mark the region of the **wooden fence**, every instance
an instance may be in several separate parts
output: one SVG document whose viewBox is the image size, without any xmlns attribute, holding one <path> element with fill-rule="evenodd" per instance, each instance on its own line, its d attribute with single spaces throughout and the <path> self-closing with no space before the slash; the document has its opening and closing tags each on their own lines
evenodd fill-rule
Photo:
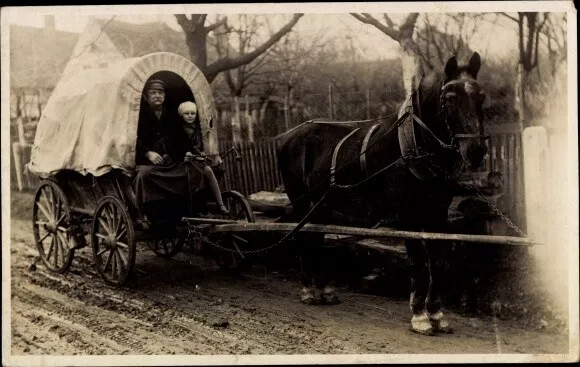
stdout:
<svg viewBox="0 0 580 367">
<path fill-rule="evenodd" d="M 489 172 L 496 172 L 501 173 L 505 196 L 506 194 L 507 212 L 508 216 L 521 228 L 525 225 L 524 194 L 524 180 L 523 167 L 522 144 L 521 134 L 517 124 L 507 124 L 507 125 L 489 128 L 488 131 L 490 138 L 488 142 L 488 155 L 485 164 L 485 170 Z"/>
<path fill-rule="evenodd" d="M 241 161 L 235 161 L 233 153 L 224 159 L 224 164 L 226 171 L 222 183 L 225 188 L 239 191 L 247 196 L 260 191 L 272 191 L 283 184 L 276 160 L 276 142 L 272 140 L 267 140 L 254 143 L 248 143 L 234 144 L 226 142 L 220 142 L 220 152 L 224 153 L 234 145 L 242 157 Z M 487 143 L 488 153 L 483 166 L 481 170 L 487 172 L 498 172 L 501 176 L 508 205 L 507 214 L 517 225 L 523 225 L 523 205 L 524 201 L 523 168 L 521 135 L 516 124 L 511 124 L 489 129 L 490 139 Z"/>
<path fill-rule="evenodd" d="M 261 191 L 273 191 L 278 187 L 282 185 L 281 175 L 277 164 L 276 141 L 270 139 L 261 141 L 254 143 L 242 143 L 234 144 L 226 142 L 220 142 L 220 152 L 224 155 L 233 145 L 241 156 L 241 160 L 237 161 L 233 153 L 224 158 L 225 173 L 221 183 L 226 189 L 231 189 L 236 190 L 247 196 L 253 193 Z"/>
</svg>

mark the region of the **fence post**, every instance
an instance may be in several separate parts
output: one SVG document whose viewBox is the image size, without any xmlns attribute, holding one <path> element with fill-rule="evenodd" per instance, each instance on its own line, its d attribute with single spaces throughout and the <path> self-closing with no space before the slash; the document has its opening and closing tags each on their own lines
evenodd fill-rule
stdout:
<svg viewBox="0 0 580 367">
<path fill-rule="evenodd" d="M 21 154 L 22 146 L 19 142 L 14 142 L 12 145 L 14 161 L 14 166 L 16 175 L 18 190 L 21 191 L 23 190 L 23 174 L 22 159 Z"/>
<path fill-rule="evenodd" d="M 248 141 L 252 143 L 254 142 L 254 138 L 253 127 L 254 124 L 253 117 L 250 112 L 249 94 L 246 94 L 245 99 L 245 109 L 246 107 L 245 114 L 247 126 Z"/>
<path fill-rule="evenodd" d="M 547 134 L 545 128 L 537 126 L 524 129 L 522 136 L 522 143 L 524 163 L 525 206 L 526 227 L 529 236 L 541 242 L 545 242 L 546 222 L 549 214 L 547 210 L 546 201 L 549 193 L 547 191 L 547 183 L 550 173 L 548 165 Z"/>
<path fill-rule="evenodd" d="M 328 110 L 329 118 L 332 119 L 333 117 L 333 108 L 332 89 L 332 85 L 329 85 L 328 88 L 328 101 L 329 105 L 328 106 Z"/>
</svg>

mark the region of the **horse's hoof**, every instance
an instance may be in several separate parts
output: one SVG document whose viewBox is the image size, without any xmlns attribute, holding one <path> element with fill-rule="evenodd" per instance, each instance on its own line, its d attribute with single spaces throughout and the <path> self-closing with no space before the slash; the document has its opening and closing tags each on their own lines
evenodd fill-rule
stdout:
<svg viewBox="0 0 580 367">
<path fill-rule="evenodd" d="M 318 302 L 312 289 L 313 288 L 309 288 L 305 287 L 300 291 L 300 301 L 304 304 L 310 305 L 314 305 L 318 303 Z"/>
<path fill-rule="evenodd" d="M 438 311 L 437 313 L 433 315 L 429 315 L 429 319 L 434 331 L 436 332 L 445 333 L 452 333 L 453 331 L 444 315 L 441 311 Z"/>
<path fill-rule="evenodd" d="M 321 302 L 326 304 L 335 305 L 340 303 L 340 301 L 333 287 L 325 287 L 322 292 L 321 295 Z"/>
<path fill-rule="evenodd" d="M 434 335 L 434 330 L 431 324 L 429 317 L 426 313 L 419 315 L 414 315 L 411 321 L 412 331 L 419 334 L 423 335 L 430 336 Z"/>
</svg>

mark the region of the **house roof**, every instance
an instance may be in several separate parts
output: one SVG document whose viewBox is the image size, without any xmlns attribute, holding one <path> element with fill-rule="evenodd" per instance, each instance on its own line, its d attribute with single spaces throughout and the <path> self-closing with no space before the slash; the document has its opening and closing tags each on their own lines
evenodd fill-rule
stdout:
<svg viewBox="0 0 580 367">
<path fill-rule="evenodd" d="M 10 33 L 10 62 L 11 88 L 17 88 L 36 87 L 53 88 L 58 81 L 79 38 L 79 34 L 52 29 L 11 25 L 9 29 Z"/>
<path fill-rule="evenodd" d="M 114 20 L 110 21 L 98 19 L 97 21 L 106 34 L 125 57 L 138 57 L 155 52 L 169 52 L 174 53 L 189 59 L 189 52 L 186 43 L 184 33 L 173 29 L 161 22 L 143 23 L 139 24 L 122 22 Z"/>
</svg>

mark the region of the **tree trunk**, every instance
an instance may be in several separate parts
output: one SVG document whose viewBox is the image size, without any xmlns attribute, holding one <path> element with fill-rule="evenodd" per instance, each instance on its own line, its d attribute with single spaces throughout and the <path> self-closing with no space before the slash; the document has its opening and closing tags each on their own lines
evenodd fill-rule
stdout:
<svg viewBox="0 0 580 367">
<path fill-rule="evenodd" d="M 515 90 L 515 109 L 517 114 L 518 124 L 521 132 L 528 125 L 526 122 L 526 112 L 525 89 L 526 75 L 523 63 L 518 63 Z"/>
<path fill-rule="evenodd" d="M 206 42 L 207 34 L 204 32 L 185 32 L 186 36 L 186 42 L 189 50 L 190 60 L 199 68 L 201 72 L 205 75 L 207 71 L 207 61 Z M 210 82 L 213 80 L 207 80 Z"/>
<path fill-rule="evenodd" d="M 406 93 L 409 95 L 411 94 L 414 87 L 413 80 L 417 71 L 418 62 L 420 62 L 420 57 L 416 51 L 416 46 L 412 38 L 412 33 L 405 35 L 399 40 L 401 48 L 401 58 L 403 77 L 403 82 Z"/>
</svg>

